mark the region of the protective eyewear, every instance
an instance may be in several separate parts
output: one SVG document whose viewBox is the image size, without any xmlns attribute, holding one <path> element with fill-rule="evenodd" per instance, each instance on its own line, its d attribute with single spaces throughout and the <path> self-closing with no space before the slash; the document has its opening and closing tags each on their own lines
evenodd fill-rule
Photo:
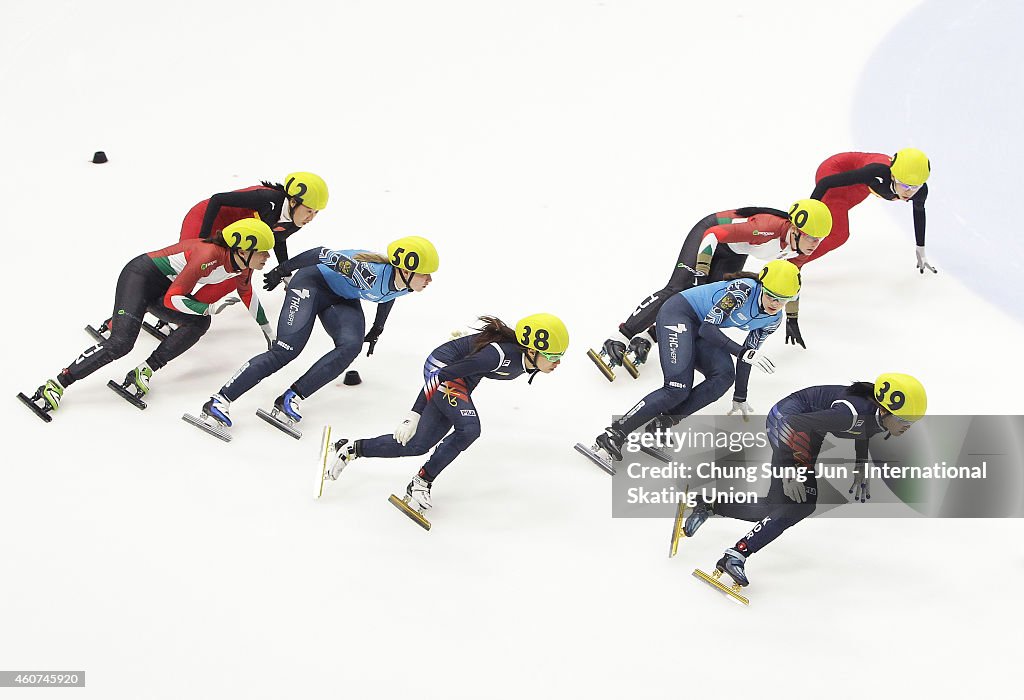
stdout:
<svg viewBox="0 0 1024 700">
<path fill-rule="evenodd" d="M 894 191 L 897 194 L 903 194 L 908 196 L 912 196 L 915 194 L 921 189 L 922 185 L 908 185 L 899 181 L 894 178 L 892 182 Z"/>
<path fill-rule="evenodd" d="M 564 352 L 560 353 L 549 353 L 538 350 L 537 352 L 546 359 L 552 363 L 556 363 L 560 361 L 564 356 Z"/>
<path fill-rule="evenodd" d="M 780 296 L 771 292 L 766 288 L 762 289 L 766 295 L 770 298 L 778 302 L 787 303 L 795 299 L 797 297 L 787 296 Z"/>
</svg>

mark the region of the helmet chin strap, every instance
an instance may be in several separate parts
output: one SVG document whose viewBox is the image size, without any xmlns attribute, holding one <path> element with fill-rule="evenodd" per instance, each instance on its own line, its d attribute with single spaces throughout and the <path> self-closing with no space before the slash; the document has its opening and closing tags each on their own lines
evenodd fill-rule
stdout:
<svg viewBox="0 0 1024 700">
<path fill-rule="evenodd" d="M 524 352 L 524 357 L 532 367 L 532 369 L 528 368 L 526 370 L 530 377 L 528 381 L 528 385 L 532 384 L 532 381 L 541 373 L 537 364 L 537 360 L 538 350 L 532 349 L 534 354 L 531 360 L 529 354 L 529 348 L 525 354 Z"/>
<path fill-rule="evenodd" d="M 409 277 L 406 277 L 405 273 L 408 272 L 403 268 L 395 268 L 399 271 L 399 276 L 404 284 L 406 289 L 412 291 L 411 285 L 411 281 L 415 273 L 409 272 Z"/>
</svg>

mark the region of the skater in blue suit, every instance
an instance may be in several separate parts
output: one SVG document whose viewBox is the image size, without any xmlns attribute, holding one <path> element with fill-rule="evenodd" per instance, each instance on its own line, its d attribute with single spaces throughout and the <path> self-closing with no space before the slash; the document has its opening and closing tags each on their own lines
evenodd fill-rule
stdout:
<svg viewBox="0 0 1024 700">
<path fill-rule="evenodd" d="M 760 273 L 736 273 L 726 280 L 692 288 L 674 295 L 661 307 L 656 320 L 658 346 L 664 378 L 663 386 L 645 397 L 596 439 L 591 452 L 602 461 L 607 471 L 614 472 L 613 463 L 622 460 L 622 446 L 630 433 L 652 419 L 668 415 L 675 422 L 713 403 L 735 384 L 732 412 L 738 411 L 745 416 L 753 411 L 747 401 L 747 388 L 751 367 L 756 366 L 767 374 L 775 371 L 774 363 L 760 349 L 763 341 L 783 323 L 785 304 L 798 296 L 801 284 L 798 267 L 786 260 L 775 260 L 766 264 Z M 743 344 L 737 343 L 723 333 L 722 328 L 738 328 L 749 332 Z M 702 372 L 704 380 L 694 386 L 694 371 Z"/>
<path fill-rule="evenodd" d="M 265 289 L 271 290 L 293 271 L 278 322 L 276 340 L 268 351 L 250 359 L 205 403 L 201 419 L 219 438 L 231 424 L 229 405 L 263 380 L 293 361 L 305 347 L 318 317 L 336 345 L 276 399 L 270 416 L 288 433 L 300 436 L 291 426 L 301 421 L 300 402 L 339 376 L 357 356 L 363 343 L 369 343 L 367 355 L 372 354 L 395 300 L 412 292 L 424 291 L 439 266 L 438 252 L 429 240 L 416 236 L 408 236 L 390 243 L 387 256 L 362 250 L 334 250 L 323 248 L 309 250 L 280 265 L 265 276 Z M 366 332 L 361 299 L 378 304 L 375 320 L 370 330 Z"/>
</svg>

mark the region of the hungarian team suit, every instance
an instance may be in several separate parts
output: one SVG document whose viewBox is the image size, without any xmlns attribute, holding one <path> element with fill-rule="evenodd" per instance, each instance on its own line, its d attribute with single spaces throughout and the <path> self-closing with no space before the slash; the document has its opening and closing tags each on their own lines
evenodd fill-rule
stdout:
<svg viewBox="0 0 1024 700">
<path fill-rule="evenodd" d="M 421 477 L 430 482 L 462 452 L 468 448 L 481 434 L 480 420 L 471 394 L 482 379 L 512 380 L 529 371 L 525 367 L 524 347 L 513 341 L 491 343 L 477 349 L 479 333 L 454 339 L 436 348 L 427 359 L 424 366 L 424 389 L 417 397 L 412 410 L 421 415 L 416 432 L 406 445 L 402 445 L 390 434 L 359 441 L 359 455 L 367 457 L 399 457 L 425 454 L 433 445 L 439 445 L 421 470 Z"/>
<path fill-rule="evenodd" d="M 721 281 L 726 274 L 741 271 L 749 255 L 762 260 L 789 259 L 799 265 L 808 258 L 791 249 L 787 241 L 790 222 L 786 213 L 780 210 L 761 207 L 747 207 L 710 214 L 696 224 L 687 235 L 670 279 L 664 288 L 650 295 L 639 304 L 627 320 L 619 326 L 621 333 L 628 338 L 632 338 L 653 324 L 661 307 L 670 297 L 695 285 Z M 707 276 L 694 276 L 699 263 L 710 266 Z"/>
<path fill-rule="evenodd" d="M 147 360 L 152 371 L 159 369 L 194 345 L 210 329 L 210 305 L 231 292 L 237 291 L 242 301 L 259 324 L 269 331 L 269 325 L 262 306 L 251 286 L 251 269 L 236 269 L 229 249 L 202 240 L 186 240 L 160 250 L 140 255 L 124 267 L 117 281 L 110 336 L 107 340 L 87 350 L 69 367 L 62 372 L 60 380 L 65 387 L 128 353 L 136 342 L 145 312 L 149 311 L 163 321 L 176 324 L 177 328 L 163 339 Z"/>
<path fill-rule="evenodd" d="M 767 433 L 773 450 L 772 468 L 774 476 L 766 499 L 756 504 L 715 504 L 715 514 L 759 523 L 734 546 L 737 551 L 748 556 L 762 549 L 789 528 L 814 513 L 818 492 L 814 468 L 825 437 L 830 433 L 837 438 L 855 440 L 856 462 L 861 465 L 869 458 L 868 442 L 872 436 L 886 430 L 882 427 L 878 406 L 871 396 L 871 384 L 848 386 L 827 385 L 810 387 L 791 394 L 772 407 L 767 418 Z M 789 498 L 783 491 L 783 474 L 795 475 L 801 470 L 807 501 L 799 503 Z"/>
<path fill-rule="evenodd" d="M 276 340 L 269 351 L 251 358 L 220 390 L 220 394 L 233 401 L 295 359 L 306 346 L 317 317 L 334 342 L 335 348 L 322 357 L 291 386 L 301 399 L 308 397 L 340 375 L 359 354 L 365 335 L 365 321 L 360 299 L 378 304 L 374 325 L 382 328 L 396 298 L 409 294 L 409 289 L 396 289 L 395 268 L 388 263 L 356 261 L 354 256 L 370 251 L 317 248 L 302 253 L 275 269 L 285 272 L 296 272 L 289 283 L 278 323 Z"/>
<path fill-rule="evenodd" d="M 736 360 L 746 349 L 758 349 L 765 339 L 780 326 L 785 311 L 770 315 L 762 310 L 760 304 L 762 285 L 754 279 L 741 278 L 694 287 L 675 295 L 665 302 L 657 316 L 657 340 L 664 380 L 663 387 L 647 395 L 620 420 L 620 429 L 627 434 L 657 415 L 685 417 L 716 401 L 735 383 L 733 401 L 746 402 L 751 365 Z M 722 332 L 722 328 L 738 328 L 749 331 L 743 344 L 736 343 Z M 704 381 L 694 386 L 694 370 L 704 374 Z"/>
<path fill-rule="evenodd" d="M 821 257 L 844 244 L 849 238 L 849 211 L 872 194 L 889 201 L 900 201 L 893 189 L 891 167 L 892 157 L 884 154 L 851 152 L 837 154 L 824 161 L 817 170 L 815 177 L 816 185 L 810 197 L 825 203 L 831 211 L 833 222 L 831 233 L 823 239 L 812 254 L 803 259 L 792 261 L 800 267 L 805 263 Z M 925 204 L 928 194 L 928 187 L 925 183 L 911 199 L 916 242 L 917 246 L 925 246 Z"/>
</svg>

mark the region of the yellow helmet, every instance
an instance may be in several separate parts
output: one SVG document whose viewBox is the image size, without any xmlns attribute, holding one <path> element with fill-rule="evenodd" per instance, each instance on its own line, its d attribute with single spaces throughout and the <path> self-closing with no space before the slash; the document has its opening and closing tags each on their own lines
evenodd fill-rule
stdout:
<svg viewBox="0 0 1024 700">
<path fill-rule="evenodd" d="M 798 296 L 801 286 L 801 278 L 799 268 L 789 260 L 774 260 L 767 263 L 762 270 L 758 278 L 765 290 L 773 296 L 783 299 L 790 299 Z"/>
<path fill-rule="evenodd" d="M 927 408 L 927 397 L 923 385 L 915 378 L 907 374 L 895 373 L 886 373 L 879 376 L 874 382 L 874 397 L 880 406 L 899 418 L 909 421 L 917 421 L 925 415 Z"/>
<path fill-rule="evenodd" d="M 892 159 L 890 168 L 893 178 L 906 185 L 915 186 L 923 185 L 927 180 L 930 174 L 930 162 L 926 155 L 920 150 L 913 148 L 905 148 L 896 152 Z"/>
<path fill-rule="evenodd" d="M 548 313 L 537 313 L 525 317 L 519 320 L 516 325 L 516 333 L 519 344 L 539 351 L 553 361 L 559 359 L 566 351 L 569 345 L 569 333 L 564 323 L 558 317 Z"/>
<path fill-rule="evenodd" d="M 789 210 L 789 219 L 801 233 L 820 239 L 826 237 L 831 232 L 833 223 L 831 212 L 826 204 L 820 201 L 812 199 L 802 199 L 793 203 Z"/>
<path fill-rule="evenodd" d="M 259 218 L 249 217 L 232 223 L 224 227 L 220 234 L 229 248 L 246 251 L 271 251 L 275 244 L 275 237 L 269 226 Z"/>
<path fill-rule="evenodd" d="M 439 256 L 433 244 L 425 238 L 418 236 L 406 236 L 390 243 L 387 250 L 390 263 L 394 266 L 414 273 L 429 274 L 436 272 L 439 266 Z"/>
<path fill-rule="evenodd" d="M 329 195 L 327 186 L 323 179 L 317 175 L 307 172 L 295 172 L 288 175 L 285 180 L 285 191 L 288 197 L 294 198 L 297 202 L 319 212 L 326 207 Z"/>
</svg>

